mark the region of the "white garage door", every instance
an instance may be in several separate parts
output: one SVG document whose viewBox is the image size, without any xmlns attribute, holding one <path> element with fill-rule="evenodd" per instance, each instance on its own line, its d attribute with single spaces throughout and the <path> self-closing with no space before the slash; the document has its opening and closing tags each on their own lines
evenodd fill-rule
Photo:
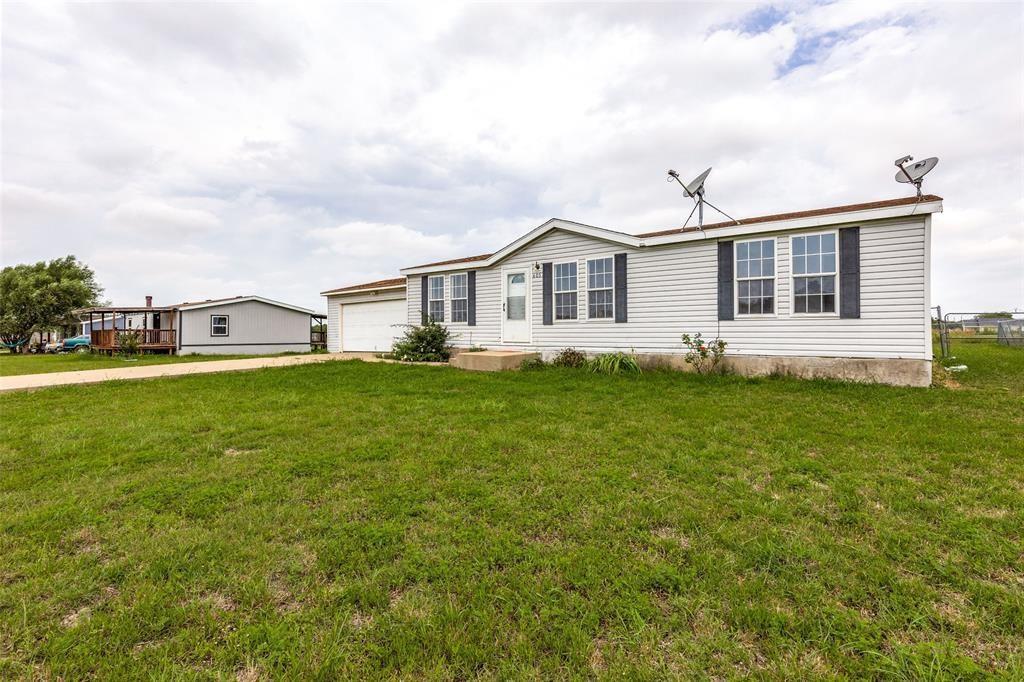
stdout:
<svg viewBox="0 0 1024 682">
<path fill-rule="evenodd" d="M 393 325 L 406 323 L 407 311 L 405 299 L 343 304 L 341 310 L 342 351 L 389 351 L 395 338 L 402 335 L 404 329 Z"/>
</svg>

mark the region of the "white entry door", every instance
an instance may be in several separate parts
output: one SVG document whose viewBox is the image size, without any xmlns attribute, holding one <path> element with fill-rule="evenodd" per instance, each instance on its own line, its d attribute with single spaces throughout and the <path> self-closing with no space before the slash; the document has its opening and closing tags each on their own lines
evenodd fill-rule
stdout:
<svg viewBox="0 0 1024 682">
<path fill-rule="evenodd" d="M 502 338 L 505 343 L 528 343 L 530 339 L 530 307 L 529 284 L 529 271 L 525 268 L 521 270 L 507 270 L 503 272 L 503 301 L 502 305 L 503 313 Z"/>
</svg>

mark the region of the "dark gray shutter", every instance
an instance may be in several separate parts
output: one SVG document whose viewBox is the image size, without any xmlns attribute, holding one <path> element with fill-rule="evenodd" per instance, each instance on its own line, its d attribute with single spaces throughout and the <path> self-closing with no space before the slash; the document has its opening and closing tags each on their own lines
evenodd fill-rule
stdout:
<svg viewBox="0 0 1024 682">
<path fill-rule="evenodd" d="M 733 241 L 718 241 L 718 320 L 734 320 L 733 274 Z"/>
<path fill-rule="evenodd" d="M 543 325 L 553 325 L 553 292 L 552 263 L 548 262 L 542 264 L 542 287 L 543 303 L 542 307 L 543 313 Z"/>
<path fill-rule="evenodd" d="M 860 318 L 860 265 L 859 242 L 859 227 L 839 229 L 839 257 L 840 279 L 839 284 L 840 318 Z"/>
<path fill-rule="evenodd" d="M 467 274 L 467 320 L 468 326 L 476 326 L 476 271 L 469 271 Z"/>
<path fill-rule="evenodd" d="M 428 320 L 428 276 L 424 274 L 421 278 L 421 324 L 426 324 Z"/>
<path fill-rule="evenodd" d="M 627 253 L 620 253 L 614 255 L 614 299 L 615 323 L 622 323 L 627 322 Z"/>
</svg>

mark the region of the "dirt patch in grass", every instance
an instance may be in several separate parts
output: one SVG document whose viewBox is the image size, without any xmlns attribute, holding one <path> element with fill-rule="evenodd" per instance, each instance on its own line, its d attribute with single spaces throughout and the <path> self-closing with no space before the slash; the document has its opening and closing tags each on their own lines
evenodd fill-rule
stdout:
<svg viewBox="0 0 1024 682">
<path fill-rule="evenodd" d="M 361 630 L 367 628 L 373 624 L 374 618 L 372 614 L 368 614 L 360 611 L 355 611 L 349 619 L 349 623 L 354 629 Z"/>
<path fill-rule="evenodd" d="M 92 614 L 92 607 L 88 606 L 83 606 L 65 615 L 60 622 L 61 626 L 65 628 L 73 628 L 87 620 Z"/>
<path fill-rule="evenodd" d="M 232 612 L 236 610 L 237 604 L 232 598 L 220 592 L 212 592 L 205 595 L 201 600 L 212 606 L 215 610 L 223 612 Z"/>
<path fill-rule="evenodd" d="M 258 682 L 263 678 L 258 667 L 250 664 L 237 671 L 235 677 L 236 682 Z"/>
<path fill-rule="evenodd" d="M 119 596 L 120 590 L 115 586 L 109 585 L 104 587 L 98 595 L 89 603 L 69 612 L 61 619 L 60 624 L 63 628 L 68 629 L 73 628 L 87 621 L 92 615 L 95 609 L 107 602 Z"/>
<path fill-rule="evenodd" d="M 102 551 L 101 539 L 98 531 L 91 527 L 82 527 L 77 531 L 66 539 L 66 546 L 76 553 L 90 555 L 100 555 Z"/>
<path fill-rule="evenodd" d="M 224 455 L 228 457 L 237 457 L 255 454 L 261 451 L 258 449 L 248 449 L 228 448 L 223 451 Z"/>
<path fill-rule="evenodd" d="M 661 526 L 652 530 L 652 535 L 659 539 L 669 541 L 674 543 L 687 550 L 691 545 L 690 539 L 685 535 L 676 529 L 666 526 Z"/>
<path fill-rule="evenodd" d="M 592 648 L 588 663 L 591 671 L 595 674 L 602 674 L 607 668 L 607 664 L 605 660 L 604 650 L 607 645 L 607 641 L 603 637 L 598 637 L 593 641 Z"/>
<path fill-rule="evenodd" d="M 302 603 L 293 593 L 284 577 L 278 574 L 274 574 L 268 581 L 268 588 L 276 611 L 281 614 L 292 613 L 298 611 L 302 608 Z"/>
</svg>

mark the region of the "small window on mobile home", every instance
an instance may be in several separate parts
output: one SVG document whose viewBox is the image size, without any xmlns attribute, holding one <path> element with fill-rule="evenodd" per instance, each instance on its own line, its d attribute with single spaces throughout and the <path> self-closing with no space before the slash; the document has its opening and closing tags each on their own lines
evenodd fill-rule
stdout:
<svg viewBox="0 0 1024 682">
<path fill-rule="evenodd" d="M 554 273 L 554 311 L 556 320 L 576 320 L 578 315 L 577 290 L 577 263 L 573 261 L 564 263 L 557 263 L 553 265 Z"/>
<path fill-rule="evenodd" d="M 775 294 L 774 290 L 775 276 L 775 268 L 774 239 L 764 239 L 736 243 L 737 315 L 770 315 L 775 313 Z"/>
<path fill-rule="evenodd" d="M 452 322 L 468 322 L 468 275 L 464 273 L 450 275 Z"/>
<path fill-rule="evenodd" d="M 440 322 L 444 322 L 444 275 L 439 276 L 430 276 L 428 282 L 428 314 L 433 321 Z"/>
<path fill-rule="evenodd" d="M 612 257 L 587 260 L 588 306 L 588 319 L 609 319 L 614 318 L 614 299 L 613 295 L 614 275 L 614 262 Z"/>
<path fill-rule="evenodd" d="M 229 316 L 225 315 L 211 315 L 211 336 L 229 336 Z"/>
<path fill-rule="evenodd" d="M 836 300 L 836 280 L 837 270 L 836 233 L 793 236 L 792 241 L 793 305 L 793 312 L 799 314 L 833 314 L 837 311 Z"/>
</svg>

